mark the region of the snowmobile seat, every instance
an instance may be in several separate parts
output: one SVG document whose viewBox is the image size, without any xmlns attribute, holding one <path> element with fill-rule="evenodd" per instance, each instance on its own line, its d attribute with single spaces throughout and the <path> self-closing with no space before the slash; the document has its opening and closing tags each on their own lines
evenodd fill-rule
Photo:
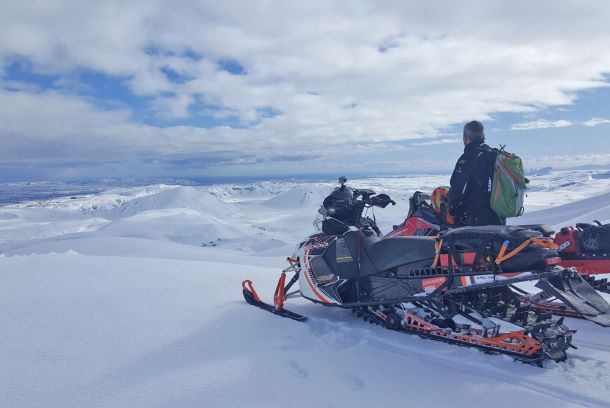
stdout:
<svg viewBox="0 0 610 408">
<path fill-rule="evenodd" d="M 354 275 L 355 271 L 341 272 L 341 276 L 351 278 L 369 276 L 404 266 L 415 269 L 430 267 L 433 262 L 435 251 L 433 237 L 398 237 L 381 239 L 375 235 L 367 235 L 359 231 L 352 231 L 344 235 L 347 244 L 353 254 L 358 254 L 359 264 L 359 269 Z"/>
<path fill-rule="evenodd" d="M 556 232 L 553 228 L 548 225 L 544 224 L 531 224 L 529 225 L 519 225 L 519 227 L 535 231 L 542 233 L 544 237 L 550 237 Z"/>
<path fill-rule="evenodd" d="M 432 264 L 435 252 L 434 243 L 434 238 L 430 237 L 397 237 L 383 239 L 374 243 L 371 247 L 363 246 L 373 264 L 379 272 L 388 271 L 398 267 L 410 265 L 415 269 L 417 268 L 428 267 Z"/>
</svg>

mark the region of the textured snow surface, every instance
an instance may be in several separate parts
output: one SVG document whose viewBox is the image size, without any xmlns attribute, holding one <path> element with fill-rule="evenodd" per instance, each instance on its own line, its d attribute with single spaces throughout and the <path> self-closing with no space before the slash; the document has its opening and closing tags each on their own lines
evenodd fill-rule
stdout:
<svg viewBox="0 0 610 408">
<path fill-rule="evenodd" d="M 610 331 L 586 321 L 566 319 L 568 327 L 579 330 L 573 341 L 580 349 L 570 350 L 568 363 L 547 362 L 543 369 L 514 362 L 510 359 L 393 332 L 360 321 L 347 311 L 319 306 L 300 299 L 289 301 L 290 309 L 311 317 L 304 323 L 283 319 L 244 304 L 239 284 L 247 277 L 254 281 L 259 294 L 270 301 L 280 269 L 298 241 L 312 231 L 318 205 L 335 183 L 266 182 L 247 185 L 222 185 L 203 187 L 156 185 L 0 207 L 0 407 L 354 407 L 448 405 L 453 406 L 536 407 L 610 406 Z M 579 221 L 610 221 L 610 180 L 588 172 L 548 173 L 534 178 L 528 200 L 529 213 L 519 223 L 545 222 L 558 226 Z M 353 186 L 389 193 L 399 204 L 375 213 L 385 233 L 406 216 L 408 196 L 415 190 L 427 191 L 448 181 L 443 175 L 403 178 L 377 178 L 351 181 Z"/>
</svg>

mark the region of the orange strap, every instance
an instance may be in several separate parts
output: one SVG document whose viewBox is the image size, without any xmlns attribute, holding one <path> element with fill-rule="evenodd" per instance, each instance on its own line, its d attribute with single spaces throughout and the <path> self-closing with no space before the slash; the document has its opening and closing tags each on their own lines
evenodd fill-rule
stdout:
<svg viewBox="0 0 610 408">
<path fill-rule="evenodd" d="M 502 246 L 496 259 L 496 261 L 498 264 L 497 260 L 503 258 L 508 247 L 509 241 L 505 240 L 507 241 L 504 241 Z"/>
<path fill-rule="evenodd" d="M 439 239 L 437 238 L 435 242 L 435 256 L 434 261 L 432 265 L 432 268 L 436 268 L 438 264 L 440 257 L 441 250 L 443 242 L 443 239 Z"/>
<path fill-rule="evenodd" d="M 524 249 L 531 243 L 531 239 L 528 239 L 508 254 L 505 254 L 506 251 L 508 246 L 508 241 L 505 241 L 497 258 L 496 259 L 496 264 L 500 265 L 500 263 L 509 259 L 516 255 Z"/>
<path fill-rule="evenodd" d="M 547 248 L 555 250 L 558 249 L 558 245 L 554 242 L 550 240 L 545 241 L 535 238 L 530 238 L 530 240 L 538 245 L 543 248 Z"/>
<path fill-rule="evenodd" d="M 504 242 L 500 251 L 495 261 L 497 265 L 511 258 L 519 253 L 527 247 L 530 243 L 534 243 L 538 245 L 543 248 L 553 249 L 557 249 L 558 247 L 554 242 L 548 241 L 544 241 L 537 238 L 530 238 L 509 253 L 505 254 L 509 244 L 509 240 Z"/>
</svg>

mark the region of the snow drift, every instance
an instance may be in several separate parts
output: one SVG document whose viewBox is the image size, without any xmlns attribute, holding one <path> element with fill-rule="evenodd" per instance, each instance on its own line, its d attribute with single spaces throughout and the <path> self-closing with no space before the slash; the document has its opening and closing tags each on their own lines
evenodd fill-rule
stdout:
<svg viewBox="0 0 610 408">
<path fill-rule="evenodd" d="M 176 187 L 153 194 L 135 199 L 128 202 L 112 211 L 112 215 L 119 217 L 129 217 L 140 213 L 149 211 L 181 208 L 185 208 L 218 216 L 225 216 L 231 213 L 232 209 L 230 204 L 224 202 L 215 196 L 209 193 L 189 186 Z"/>
</svg>

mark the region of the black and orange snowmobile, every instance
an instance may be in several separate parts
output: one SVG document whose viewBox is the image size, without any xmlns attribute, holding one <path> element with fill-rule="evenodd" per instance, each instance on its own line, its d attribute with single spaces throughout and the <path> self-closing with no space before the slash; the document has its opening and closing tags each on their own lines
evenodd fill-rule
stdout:
<svg viewBox="0 0 610 408">
<path fill-rule="evenodd" d="M 323 215 L 319 231 L 303 240 L 288 261 L 290 266 L 282 272 L 274 296 L 274 305 L 263 302 L 248 279 L 242 283 L 243 295 L 248 303 L 280 316 L 302 321 L 307 318 L 284 308 L 285 300 L 298 295 L 323 306 L 350 309 L 359 317 L 390 329 L 458 345 L 478 348 L 487 352 L 511 355 L 521 361 L 540 364 L 547 359 L 562 361 L 567 357 L 566 350 L 572 346 L 573 332 L 566 327 L 562 318 L 555 320 L 550 313 L 537 311 L 519 299 L 520 295 L 508 288 L 518 283 L 529 281 L 543 282 L 546 290 L 563 299 L 568 306 L 597 323 L 610 326 L 610 307 L 578 274 L 557 265 L 559 257 L 551 242 L 534 231 L 506 227 L 479 229 L 465 228 L 446 231 L 434 236 L 381 235 L 374 219 L 363 215 L 363 209 L 384 208 L 393 202 L 389 196 L 368 190 L 355 190 L 344 185 L 346 179 L 341 179 L 342 184 L 325 201 L 319 212 Z M 596 314 L 587 308 L 596 303 Z M 286 284 L 287 273 L 295 274 Z M 299 290 L 289 292 L 297 282 Z"/>
</svg>

